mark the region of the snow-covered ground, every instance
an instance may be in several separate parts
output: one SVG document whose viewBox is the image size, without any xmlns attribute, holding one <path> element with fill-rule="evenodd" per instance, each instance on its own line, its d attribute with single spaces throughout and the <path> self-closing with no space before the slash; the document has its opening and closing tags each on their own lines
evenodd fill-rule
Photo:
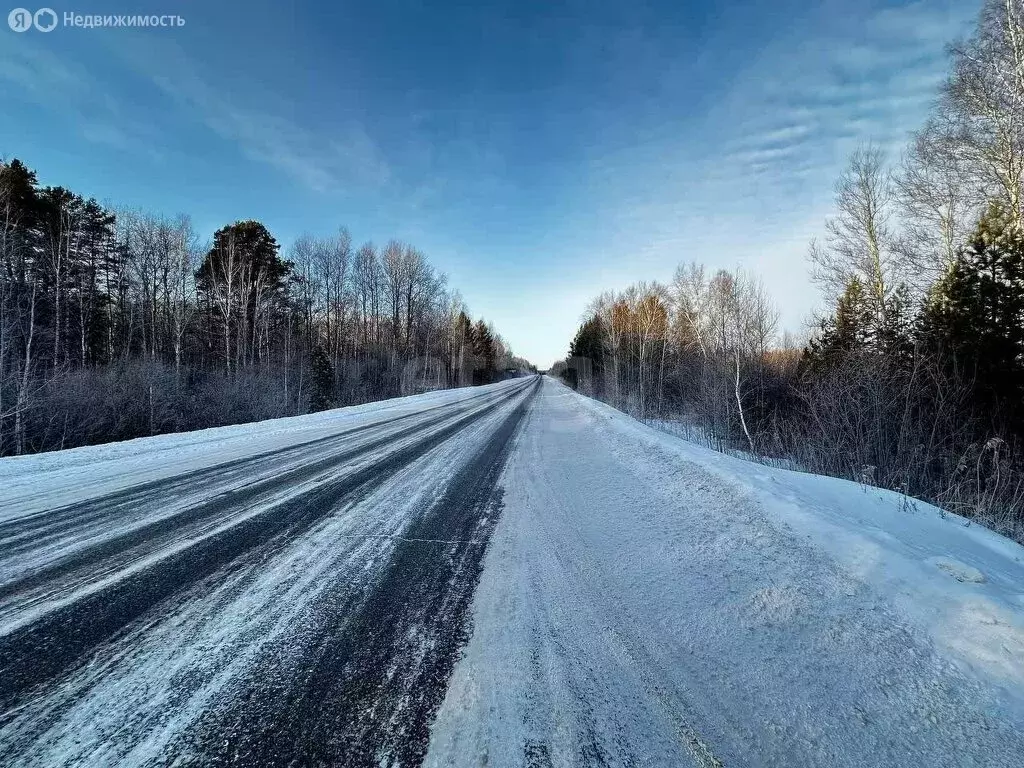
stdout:
<svg viewBox="0 0 1024 768">
<path fill-rule="evenodd" d="M 0 765 L 200 765 L 665 766 L 1023 766 L 1024 747 L 1024 547 L 896 493 L 743 461 L 664 434 L 546 378 L 426 395 L 302 417 L 0 461 Z"/>
<path fill-rule="evenodd" d="M 0 472 L 13 482 L 0 491 L 0 765 L 39 766 L 335 764 L 356 754 L 417 755 L 426 747 L 425 725 L 438 704 L 458 649 L 484 546 L 495 521 L 496 481 L 537 380 L 521 380 L 291 419 L 1 462 Z"/>
<path fill-rule="evenodd" d="M 506 390 L 516 384 L 515 379 L 486 388 L 465 388 L 445 390 L 326 411 L 314 414 L 159 436 L 53 452 L 0 459 L 0 519 L 72 503 L 147 482 L 155 481 L 234 460 L 243 460 L 264 453 L 335 435 L 341 430 L 368 426 L 431 409 L 480 398 L 486 390 Z"/>
<path fill-rule="evenodd" d="M 474 604 L 472 638 L 455 672 L 432 733 L 429 765 L 610 765 L 863 766 L 1024 765 L 1024 552 L 1018 544 L 924 504 L 841 480 L 775 469 L 726 456 L 664 434 L 546 378 L 505 474 L 505 510 L 494 534 Z"/>
</svg>

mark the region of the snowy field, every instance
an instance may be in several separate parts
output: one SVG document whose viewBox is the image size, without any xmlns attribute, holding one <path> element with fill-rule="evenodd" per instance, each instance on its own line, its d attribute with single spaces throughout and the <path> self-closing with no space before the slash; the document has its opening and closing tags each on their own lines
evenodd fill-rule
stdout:
<svg viewBox="0 0 1024 768">
<path fill-rule="evenodd" d="M 659 432 L 545 377 L 407 398 L 309 416 L 0 461 L 0 765 L 43 765 L 822 766 L 1016 766 L 1024 753 L 1024 547 L 895 493 L 742 461 Z"/>
</svg>

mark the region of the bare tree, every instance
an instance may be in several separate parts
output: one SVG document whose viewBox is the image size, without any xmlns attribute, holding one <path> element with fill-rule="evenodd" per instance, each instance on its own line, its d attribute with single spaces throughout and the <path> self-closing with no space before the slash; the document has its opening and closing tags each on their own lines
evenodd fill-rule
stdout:
<svg viewBox="0 0 1024 768">
<path fill-rule="evenodd" d="M 379 346 L 380 341 L 379 328 L 381 269 L 376 249 L 372 243 L 367 243 L 360 247 L 356 255 L 354 269 L 354 286 L 360 319 L 362 344 L 367 347 L 371 342 Z"/>
<path fill-rule="evenodd" d="M 650 393 L 654 388 L 653 365 L 655 360 L 660 363 L 659 370 L 663 372 L 665 348 L 668 339 L 669 321 L 667 305 L 667 290 L 658 283 L 640 283 L 631 294 L 633 307 L 630 313 L 634 326 L 631 330 L 636 340 L 637 370 L 637 386 L 639 397 L 640 416 L 648 416 Z M 661 375 L 658 386 L 660 391 Z"/>
<path fill-rule="evenodd" d="M 954 264 L 958 249 L 965 241 L 977 217 L 983 198 L 970 180 L 970 173 L 957 149 L 957 140 L 945 115 L 934 116 L 915 136 L 895 180 L 903 221 L 903 231 L 898 244 L 898 250 L 908 267 L 907 273 L 920 291 L 949 272 Z"/>
<path fill-rule="evenodd" d="M 222 323 L 222 336 L 224 348 L 225 370 L 230 378 L 232 371 L 232 347 L 231 340 L 239 289 L 241 282 L 241 272 L 244 267 L 236 245 L 233 231 L 222 246 L 215 262 L 219 273 L 210 281 L 212 288 L 210 292 L 220 312 Z"/>
<path fill-rule="evenodd" d="M 166 287 L 166 296 L 170 316 L 176 381 L 180 381 L 184 336 L 196 308 L 194 272 L 200 251 L 198 239 L 187 216 L 180 216 L 169 230 L 171 247 L 169 252 Z"/>
<path fill-rule="evenodd" d="M 709 354 L 708 345 L 705 339 L 705 326 L 703 320 L 707 310 L 706 306 L 708 299 L 704 265 L 693 262 L 677 267 L 670 289 L 670 297 L 675 319 L 674 323 L 676 342 L 683 351 L 695 345 L 700 351 L 702 356 L 707 359 Z"/>
<path fill-rule="evenodd" d="M 430 281 L 429 271 L 422 253 L 411 246 L 406 246 L 402 255 L 403 263 L 405 318 L 405 346 L 407 350 L 411 351 L 413 347 L 413 340 L 412 336 L 414 319 L 421 294 Z"/>
<path fill-rule="evenodd" d="M 36 322 L 37 286 L 33 280 L 30 295 L 27 322 L 27 328 L 24 332 L 24 353 L 21 373 L 14 410 L 15 420 L 14 441 L 16 454 L 20 455 L 25 452 L 25 412 L 27 408 L 33 365 L 33 344 L 35 337 Z"/>
<path fill-rule="evenodd" d="M 342 227 L 335 238 L 319 240 L 314 240 L 313 257 L 316 276 L 315 284 L 322 293 L 321 299 L 317 302 L 324 327 L 325 345 L 328 355 L 336 366 L 341 354 L 341 348 L 345 333 L 345 324 L 347 320 L 349 280 L 349 271 L 352 258 L 351 236 L 346 228 Z"/>
<path fill-rule="evenodd" d="M 599 317 L 605 330 L 604 337 L 607 358 L 611 360 L 612 366 L 606 369 L 606 375 L 611 381 L 610 387 L 606 384 L 605 389 L 613 399 L 613 404 L 620 408 L 623 402 L 621 390 L 623 361 L 625 349 L 625 342 L 629 321 L 629 308 L 612 292 L 605 292 L 593 300 L 587 308 L 587 316 Z"/>
<path fill-rule="evenodd" d="M 397 357 L 401 336 L 401 328 L 400 321 L 403 295 L 405 290 L 407 268 L 406 247 L 401 243 L 392 239 L 386 246 L 381 256 L 381 264 L 384 276 L 391 323 L 392 346 L 391 351 L 393 360 Z"/>
<path fill-rule="evenodd" d="M 1022 185 L 1024 178 L 1024 8 L 1019 0 L 985 0 L 977 29 L 970 39 L 953 47 L 952 74 L 942 93 L 941 110 L 952 126 L 953 152 L 974 183 L 979 195 L 985 197 L 997 196 L 1005 203 L 1012 216 L 1012 223 L 1019 228 L 1024 220 Z"/>
<path fill-rule="evenodd" d="M 370 242 L 353 254 L 351 237 L 345 228 L 332 237 L 301 236 L 291 248 L 291 262 L 280 258 L 277 241 L 259 221 L 239 221 L 217 230 L 211 243 L 201 249 L 188 217 L 173 219 L 134 210 L 112 211 L 59 187 L 40 188 L 32 171 L 17 161 L 0 164 L 0 455 L 279 416 L 474 381 L 489 381 L 512 364 L 511 351 L 492 326 L 470 320 L 465 305 L 421 251 L 393 240 L 381 256 Z M 466 351 L 476 339 L 469 329 L 480 330 L 481 354 Z M 471 362 L 466 377 L 455 359 Z"/>
<path fill-rule="evenodd" d="M 836 214 L 826 222 L 827 235 L 824 243 L 812 242 L 809 255 L 813 267 L 812 276 L 831 303 L 840 296 L 852 279 L 857 278 L 868 288 L 877 329 L 884 325 L 889 295 L 899 280 L 899 254 L 891 225 L 895 192 L 890 173 L 886 167 L 883 153 L 878 148 L 862 147 L 855 151 L 835 187 Z"/>
</svg>

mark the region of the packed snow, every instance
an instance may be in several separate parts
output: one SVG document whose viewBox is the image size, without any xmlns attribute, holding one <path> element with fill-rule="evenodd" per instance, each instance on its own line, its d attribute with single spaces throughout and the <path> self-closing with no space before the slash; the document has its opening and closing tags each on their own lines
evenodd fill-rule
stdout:
<svg viewBox="0 0 1024 768">
<path fill-rule="evenodd" d="M 344 667 L 331 667 L 331 642 L 353 632 L 345 653 L 375 660 L 366 670 L 384 674 L 380 698 L 362 714 L 382 732 L 370 754 L 379 765 L 397 761 L 408 711 L 428 715 L 425 765 L 552 766 L 630 765 L 761 766 L 1020 766 L 1024 747 L 1024 547 L 968 521 L 889 491 L 746 461 L 656 430 L 545 377 L 538 391 L 521 381 L 431 394 L 306 416 L 0 461 L 0 661 L 9 636 L 113 583 L 139 583 L 165 597 L 143 605 L 93 651 L 0 716 L 0 756 L 24 765 L 195 764 L 265 748 L 285 722 L 306 740 L 304 749 L 346 748 L 304 728 L 306 716 L 325 728 L 333 714 L 310 680 L 334 696 L 347 695 Z M 194 548 L 223 558 L 201 578 L 168 593 L 152 570 Z M 297 522 L 231 552 L 202 546 L 224 532 L 278 514 Z M 419 567 L 455 568 L 451 583 L 424 589 L 423 573 L 404 582 L 400 550 Z M 357 638 L 393 607 L 395 653 Z M 460 499 L 461 485 L 478 465 L 494 476 Z M 412 532 L 432 511 L 447 527 L 423 534 Z M 427 669 L 440 676 L 423 689 L 409 688 Z M 439 636 L 434 614 L 452 622 L 451 634 Z M 452 608 L 473 593 L 470 615 Z M 465 647 L 450 651 L 465 629 Z M 435 664 L 443 646 L 450 663 Z"/>
<path fill-rule="evenodd" d="M 841 480 L 763 466 L 719 453 L 658 431 L 547 379 L 505 473 L 505 510 L 492 541 L 473 609 L 474 632 L 434 725 L 429 765 L 627 765 L 961 765 L 1020 766 L 1024 748 L 1024 548 L 990 531 L 894 493 Z"/>
</svg>

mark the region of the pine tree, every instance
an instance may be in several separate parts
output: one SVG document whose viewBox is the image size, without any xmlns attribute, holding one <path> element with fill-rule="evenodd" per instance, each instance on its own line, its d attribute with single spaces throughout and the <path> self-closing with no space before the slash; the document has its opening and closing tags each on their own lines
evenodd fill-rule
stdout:
<svg viewBox="0 0 1024 768">
<path fill-rule="evenodd" d="M 914 316 L 909 287 L 905 284 L 901 284 L 887 297 L 885 317 L 879 330 L 877 350 L 899 365 L 907 365 L 911 363 L 914 347 Z"/>
<path fill-rule="evenodd" d="M 854 354 L 871 348 L 874 343 L 874 332 L 875 314 L 867 291 L 862 281 L 856 275 L 848 283 L 843 293 L 838 297 L 835 314 L 821 322 L 819 337 L 812 341 L 804 356 L 804 364 L 812 368 L 827 367 L 841 363 Z"/>
<path fill-rule="evenodd" d="M 592 361 L 595 369 L 599 368 L 603 359 L 604 341 L 604 328 L 600 317 L 594 316 L 581 325 L 570 345 L 569 352 L 569 357 L 586 357 Z"/>
<path fill-rule="evenodd" d="M 288 280 L 293 264 L 280 258 L 278 243 L 262 223 L 250 220 L 238 222 L 220 229 L 214 235 L 213 245 L 195 275 L 196 284 L 200 294 L 220 317 L 225 364 L 229 375 L 233 368 L 252 362 L 261 356 L 268 341 L 271 328 L 278 326 L 288 311 Z"/>
<path fill-rule="evenodd" d="M 475 377 L 479 379 L 480 383 L 485 383 L 492 380 L 496 361 L 496 350 L 493 335 L 484 320 L 480 319 L 473 327 L 473 331 L 471 336 L 474 353 L 482 364 Z"/>
<path fill-rule="evenodd" d="M 231 266 L 238 271 L 241 278 L 249 282 L 261 281 L 267 285 L 271 291 L 283 293 L 287 286 L 286 280 L 293 266 L 279 257 L 279 244 L 262 223 L 250 220 L 237 222 L 217 230 L 214 235 L 213 244 L 196 276 L 201 289 L 208 290 L 215 284 L 223 280 L 230 267 L 225 262 L 230 253 L 237 261 L 237 265 Z"/>
<path fill-rule="evenodd" d="M 0 253 L 0 267 L 5 271 L 0 277 L 22 292 L 31 280 L 30 270 L 39 268 L 37 255 L 42 240 L 41 221 L 42 205 L 39 198 L 36 174 L 17 159 L 13 159 L 8 165 L 0 161 L 0 225 L 4 229 L 0 233 L 0 243 L 3 249 Z"/>
<path fill-rule="evenodd" d="M 311 358 L 312 380 L 312 391 L 309 408 L 313 411 L 321 411 L 330 408 L 334 405 L 334 372 L 329 359 L 321 344 L 317 344 L 313 347 Z"/>
<path fill-rule="evenodd" d="M 576 366 L 578 374 L 581 374 L 590 387 L 599 387 L 603 380 L 605 340 L 604 335 L 604 328 L 601 318 L 595 315 L 582 324 L 570 345 L 569 352 L 570 364 Z M 581 364 L 572 359 L 583 358 L 590 362 Z"/>
<path fill-rule="evenodd" d="M 960 252 L 951 270 L 932 290 L 919 323 L 918 335 L 924 345 L 973 377 L 978 404 L 1011 420 L 1017 430 L 1024 427 L 1024 299 L 1024 239 L 1000 206 L 993 205 L 981 220 L 971 240 Z"/>
<path fill-rule="evenodd" d="M 85 202 L 84 215 L 82 258 L 75 275 L 78 292 L 82 363 L 108 363 L 107 337 L 109 333 L 111 296 L 103 289 L 109 281 L 103 272 L 113 246 L 116 219 L 114 214 L 104 210 L 93 198 Z"/>
</svg>

